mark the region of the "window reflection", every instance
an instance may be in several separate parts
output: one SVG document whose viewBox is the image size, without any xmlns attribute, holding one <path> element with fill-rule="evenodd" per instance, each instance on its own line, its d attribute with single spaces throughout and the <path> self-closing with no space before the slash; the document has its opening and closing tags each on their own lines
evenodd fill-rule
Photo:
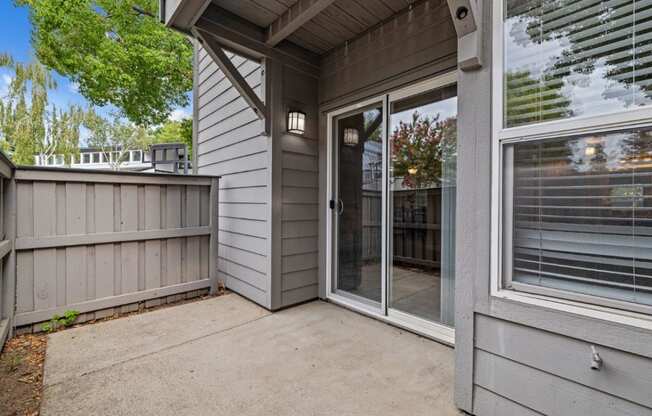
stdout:
<svg viewBox="0 0 652 416">
<path fill-rule="evenodd" d="M 453 325 L 454 295 L 454 232 L 457 111 L 456 86 L 449 86 L 392 103 L 389 143 L 390 165 L 391 240 L 390 286 L 389 307 L 432 321 Z"/>
<path fill-rule="evenodd" d="M 638 0 L 613 1 L 533 0 L 506 0 L 504 24 L 504 70 L 505 128 L 545 121 L 600 114 L 648 105 L 652 102 L 652 3 Z"/>
<path fill-rule="evenodd" d="M 383 110 L 381 106 L 375 106 L 336 118 L 338 171 L 338 271 L 334 289 L 377 304 L 381 303 L 382 291 L 382 183 L 383 131 Z"/>
</svg>

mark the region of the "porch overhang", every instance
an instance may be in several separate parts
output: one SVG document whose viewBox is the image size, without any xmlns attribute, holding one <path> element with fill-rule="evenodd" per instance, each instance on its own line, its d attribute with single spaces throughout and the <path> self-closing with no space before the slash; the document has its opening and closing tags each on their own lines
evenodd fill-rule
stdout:
<svg viewBox="0 0 652 416">
<path fill-rule="evenodd" d="M 374 29 L 421 4 L 434 7 L 433 0 L 287 0 L 282 3 L 276 0 L 160 0 L 160 20 L 169 27 L 190 34 L 197 30 L 205 32 L 218 39 L 219 43 L 233 52 L 257 59 L 268 58 L 280 58 L 303 61 L 299 68 L 307 72 L 317 72 L 322 57 L 346 45 Z M 481 2 L 477 0 L 446 0 L 450 9 L 452 20 L 465 53 L 460 56 L 460 69 L 472 69 L 481 66 L 480 47 L 480 26 Z"/>
<path fill-rule="evenodd" d="M 210 0 L 159 0 L 159 18 L 161 22 L 168 26 L 184 33 L 189 34 L 194 23 L 204 10 L 211 2 Z"/>
</svg>

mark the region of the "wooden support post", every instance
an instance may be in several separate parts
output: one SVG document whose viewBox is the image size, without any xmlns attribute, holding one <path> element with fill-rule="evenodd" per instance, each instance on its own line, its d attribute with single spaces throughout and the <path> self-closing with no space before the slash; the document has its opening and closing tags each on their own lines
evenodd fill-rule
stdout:
<svg viewBox="0 0 652 416">
<path fill-rule="evenodd" d="M 211 231 L 209 243 L 209 268 L 210 290 L 211 295 L 216 294 L 219 289 L 218 262 L 219 250 L 218 252 L 219 240 L 218 236 L 219 232 L 219 178 L 213 178 L 212 181 L 210 191 L 210 225 Z"/>
<path fill-rule="evenodd" d="M 3 283 L 0 287 L 2 290 L 2 311 L 0 311 L 0 318 L 8 320 L 8 328 L 7 337 L 10 338 L 13 334 L 16 294 L 16 251 L 13 243 L 16 237 L 16 182 L 14 178 L 10 177 L 9 179 L 0 178 L 3 183 L 2 188 L 2 215 L 3 239 L 10 241 L 10 250 L 4 258 L 0 259 L 2 262 L 2 277 Z M 3 340 L 0 340 L 0 347 L 1 349 Z"/>
</svg>

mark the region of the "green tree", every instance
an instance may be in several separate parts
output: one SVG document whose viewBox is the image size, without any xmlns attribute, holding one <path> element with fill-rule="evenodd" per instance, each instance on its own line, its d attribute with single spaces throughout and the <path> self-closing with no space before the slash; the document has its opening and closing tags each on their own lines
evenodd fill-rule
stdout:
<svg viewBox="0 0 652 416">
<path fill-rule="evenodd" d="M 31 23 L 33 27 L 32 44 L 40 61 L 59 72 L 78 84 L 80 93 L 94 105 L 103 106 L 111 103 L 121 111 L 121 115 L 138 125 L 151 125 L 163 123 L 174 108 L 186 106 L 189 101 L 188 93 L 192 87 L 192 46 L 189 40 L 182 35 L 167 28 L 147 13 L 155 16 L 158 9 L 158 0 L 14 0 L 16 4 L 29 6 Z M 135 6 L 148 14 L 136 12 Z"/>
<path fill-rule="evenodd" d="M 102 152 L 105 160 L 108 160 L 113 170 L 120 170 L 123 163 L 127 161 L 131 150 L 146 150 L 154 141 L 154 137 L 147 128 L 125 121 L 114 115 L 112 119 L 107 119 L 99 115 L 92 110 L 85 115 L 84 125 L 90 132 L 90 136 L 88 140 L 88 145 Z"/>
<path fill-rule="evenodd" d="M 66 111 L 57 108 L 53 105 L 51 110 L 47 118 L 47 130 L 45 139 L 39 148 L 38 155 L 42 160 L 47 160 L 50 156 L 62 157 L 65 165 L 71 164 L 71 156 L 78 157 L 79 153 L 80 133 L 80 128 L 84 120 L 86 113 L 80 106 L 73 105 Z"/>
<path fill-rule="evenodd" d="M 154 131 L 154 143 L 181 143 L 186 144 L 189 154 L 189 159 L 192 154 L 192 119 L 188 118 L 177 121 L 170 120 L 166 122 Z"/>
<path fill-rule="evenodd" d="M 54 107 L 48 112 L 48 93 L 57 86 L 49 70 L 37 61 L 26 63 L 15 62 L 8 54 L 0 54 L 0 67 L 11 70 L 13 75 L 5 93 L 0 99 L 0 146 L 12 159 L 14 163 L 29 165 L 34 164 L 34 155 L 49 156 L 55 154 L 62 154 L 67 162 L 71 161 L 69 156 L 78 152 L 79 132 L 83 111 L 78 107 L 72 107 L 66 111 L 58 110 Z"/>
</svg>

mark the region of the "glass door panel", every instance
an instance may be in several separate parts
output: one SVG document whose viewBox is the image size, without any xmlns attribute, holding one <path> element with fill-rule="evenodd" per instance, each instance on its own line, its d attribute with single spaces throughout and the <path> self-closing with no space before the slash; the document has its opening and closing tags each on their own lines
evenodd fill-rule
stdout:
<svg viewBox="0 0 652 416">
<path fill-rule="evenodd" d="M 389 290 L 388 307 L 426 320 L 452 326 L 454 321 L 454 227 L 455 221 L 456 167 L 457 95 L 456 86 L 452 85 L 394 101 L 390 103 L 389 142 L 389 188 L 388 195 L 389 213 Z"/>
<path fill-rule="evenodd" d="M 383 133 L 383 104 L 379 103 L 369 107 L 339 116 L 334 121 L 335 162 L 334 167 L 336 177 L 334 206 L 336 221 L 336 240 L 337 270 L 333 291 L 379 307 L 382 303 L 383 287 L 382 267 L 383 255 L 382 245 Z"/>
</svg>

